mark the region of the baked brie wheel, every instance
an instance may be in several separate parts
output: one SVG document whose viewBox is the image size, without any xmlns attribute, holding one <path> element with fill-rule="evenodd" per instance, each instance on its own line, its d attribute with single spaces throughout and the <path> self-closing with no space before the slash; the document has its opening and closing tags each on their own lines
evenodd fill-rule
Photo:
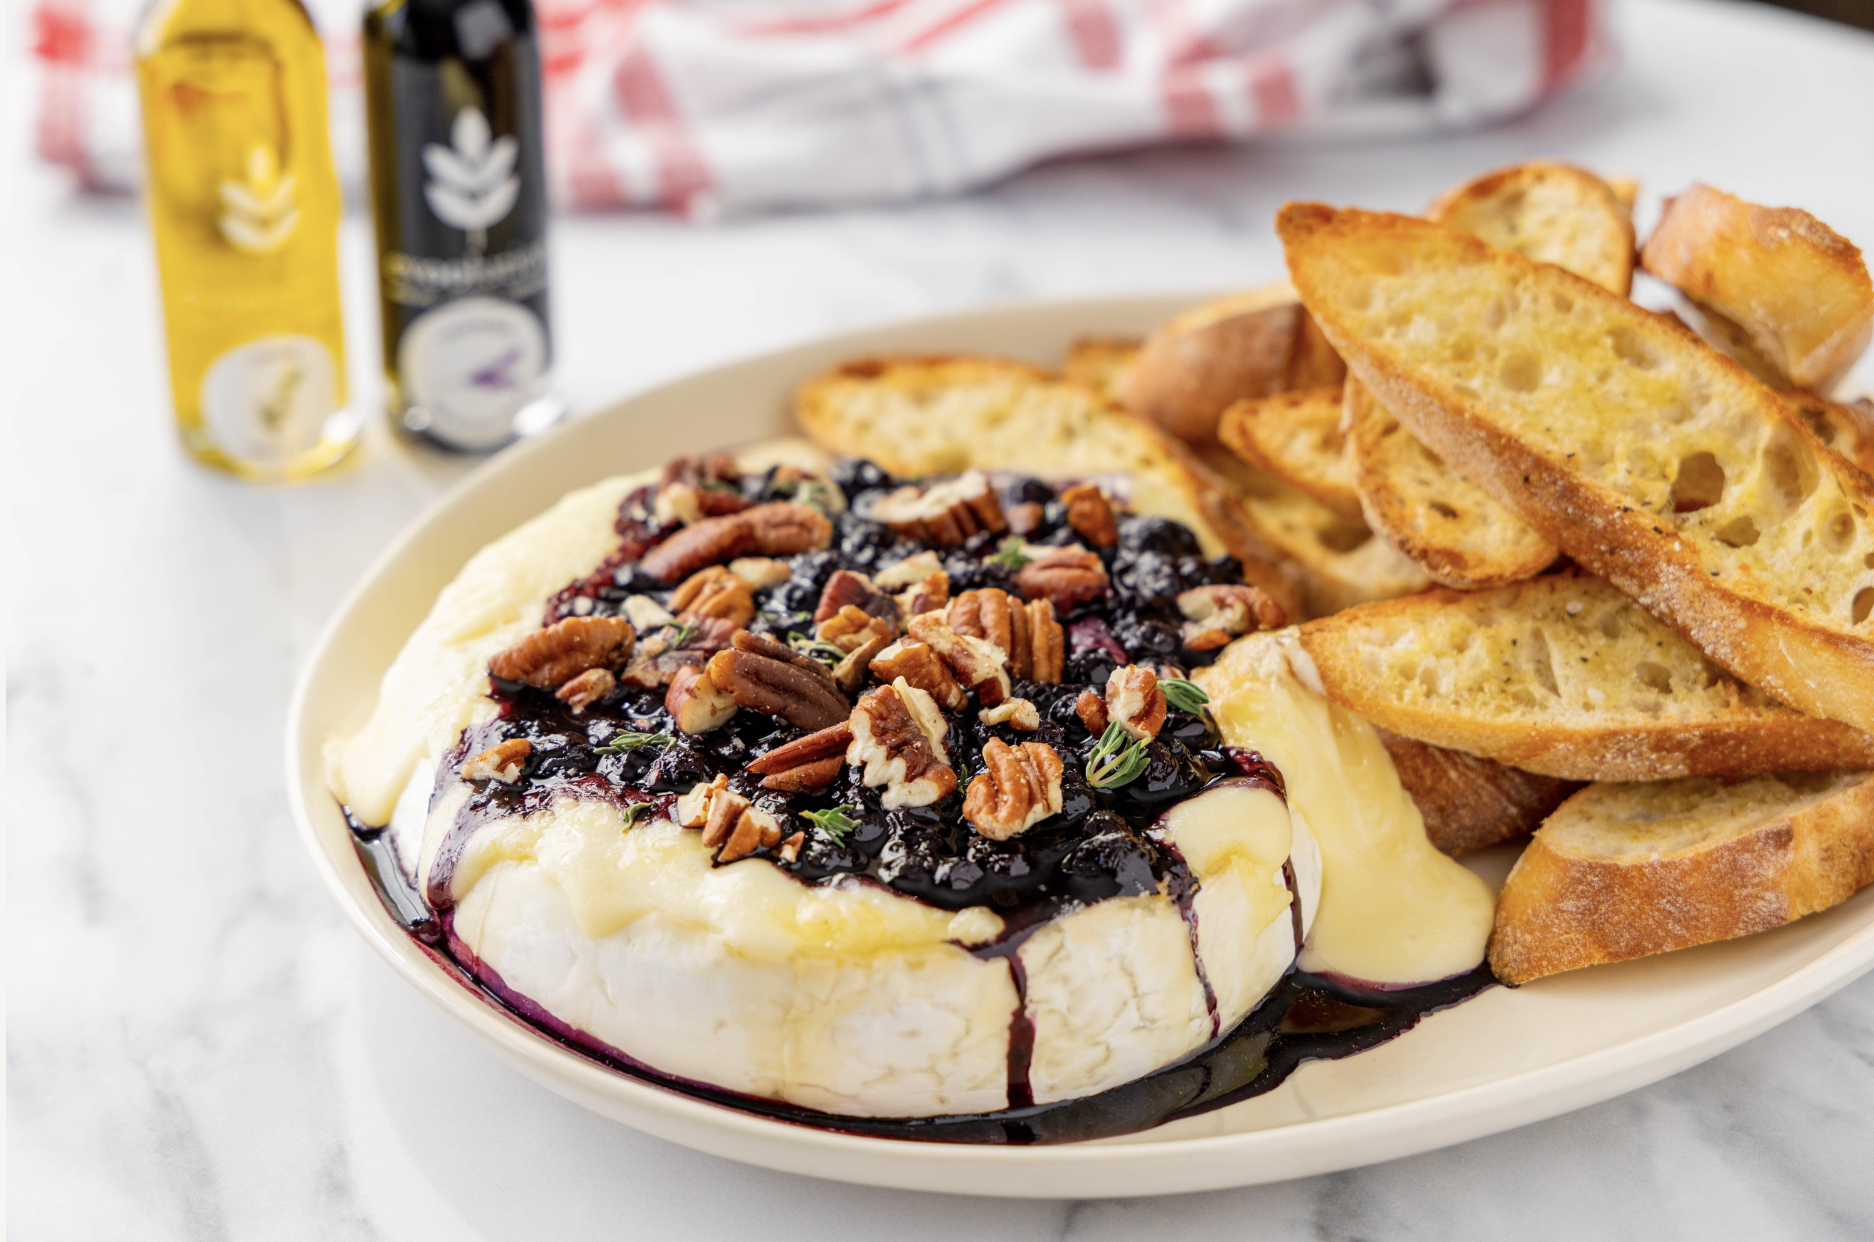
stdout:
<svg viewBox="0 0 1874 1242">
<path fill-rule="evenodd" d="M 443 593 L 385 676 L 375 711 L 360 732 L 327 745 L 330 784 L 355 825 L 380 826 L 459 964 L 520 1015 L 612 1060 L 743 1095 L 851 1117 L 910 1118 L 993 1112 L 1093 1095 L 1192 1056 L 1240 1023 L 1308 952 L 1318 968 L 1382 986 L 1442 978 L 1475 968 L 1489 927 L 1489 891 L 1430 849 L 1370 729 L 1309 691 L 1305 655 L 1281 633 L 1281 611 L 1173 521 L 1127 510 L 1124 479 L 1054 487 L 1029 477 L 895 481 L 873 466 L 780 444 L 736 458 L 700 458 L 582 490 L 477 554 Z M 1402 900 L 1362 854 L 1377 840 L 1397 882 L 1430 881 Z"/>
</svg>

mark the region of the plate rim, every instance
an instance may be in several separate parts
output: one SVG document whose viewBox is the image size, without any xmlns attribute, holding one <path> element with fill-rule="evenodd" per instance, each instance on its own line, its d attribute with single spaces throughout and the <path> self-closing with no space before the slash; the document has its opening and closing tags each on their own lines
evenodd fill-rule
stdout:
<svg viewBox="0 0 1874 1242">
<path fill-rule="evenodd" d="M 952 1144 L 845 1134 L 748 1114 L 617 1073 L 579 1055 L 507 1013 L 445 972 L 377 906 L 358 903 L 314 822 L 309 799 L 330 796 L 317 774 L 316 743 L 305 730 L 315 683 L 348 619 L 391 563 L 444 512 L 493 477 L 513 471 L 579 428 L 621 416 L 632 406 L 732 369 L 782 368 L 791 358 L 831 351 L 863 353 L 872 342 L 909 333 L 963 329 L 999 318 L 1066 314 L 1136 318 L 1199 302 L 1215 291 L 1002 301 L 801 339 L 778 348 L 732 357 L 649 386 L 483 461 L 436 495 L 388 542 L 333 609 L 304 658 L 289 701 L 284 756 L 292 818 L 324 888 L 367 944 L 426 1000 L 465 1026 L 500 1059 L 566 1099 L 647 1133 L 702 1151 L 789 1172 L 880 1187 L 1020 1198 L 1115 1198 L 1232 1188 L 1344 1170 L 1450 1146 L 1604 1101 L 1714 1057 L 1809 1007 L 1874 967 L 1874 925 L 1859 930 L 1790 972 L 1713 1010 L 1588 1053 L 1415 1100 L 1234 1134 L 1025 1147 Z M 1119 1182 L 1112 1173 L 1150 1165 L 1149 1176 Z M 354 852 L 346 861 L 363 873 Z"/>
</svg>

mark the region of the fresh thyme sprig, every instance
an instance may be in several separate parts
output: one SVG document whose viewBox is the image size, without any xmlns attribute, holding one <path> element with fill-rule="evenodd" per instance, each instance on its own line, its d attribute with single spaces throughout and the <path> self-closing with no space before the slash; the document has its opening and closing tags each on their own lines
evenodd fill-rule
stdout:
<svg viewBox="0 0 1874 1242">
<path fill-rule="evenodd" d="M 654 805 L 651 801 L 639 801 L 626 804 L 622 810 L 624 822 L 621 832 L 627 832 L 636 827 L 640 818 L 653 809 Z"/>
<path fill-rule="evenodd" d="M 665 628 L 671 631 L 668 641 L 668 649 L 677 649 L 683 647 L 697 634 L 699 627 L 695 621 L 669 624 Z"/>
<path fill-rule="evenodd" d="M 796 651 L 835 668 L 845 657 L 847 653 L 835 645 L 796 631 L 790 631 L 787 636 L 788 645 Z"/>
<path fill-rule="evenodd" d="M 843 804 L 823 810 L 808 810 L 800 812 L 801 816 L 809 821 L 813 826 L 842 848 L 849 845 L 851 834 L 858 826 L 858 820 L 853 816 L 859 809 L 856 805 Z"/>
<path fill-rule="evenodd" d="M 1024 540 L 1018 536 L 1009 536 L 1002 541 L 996 553 L 987 559 L 989 563 L 997 564 L 1011 571 L 1016 571 L 1029 564 L 1032 559 L 1026 553 Z"/>
<path fill-rule="evenodd" d="M 1170 707 L 1181 712 L 1196 714 L 1210 701 L 1207 693 L 1194 683 L 1183 678 L 1167 678 L 1158 680 L 1158 686 L 1163 692 Z"/>
<path fill-rule="evenodd" d="M 1117 722 L 1109 724 L 1090 754 L 1085 767 L 1085 776 L 1091 786 L 1104 789 L 1117 788 L 1130 783 L 1144 773 L 1149 763 L 1147 739 L 1133 739 Z"/>
<path fill-rule="evenodd" d="M 608 750 L 621 754 L 643 748 L 662 750 L 674 744 L 676 740 L 673 736 L 656 733 L 621 731 L 611 735 L 607 740 L 595 749 Z"/>
</svg>

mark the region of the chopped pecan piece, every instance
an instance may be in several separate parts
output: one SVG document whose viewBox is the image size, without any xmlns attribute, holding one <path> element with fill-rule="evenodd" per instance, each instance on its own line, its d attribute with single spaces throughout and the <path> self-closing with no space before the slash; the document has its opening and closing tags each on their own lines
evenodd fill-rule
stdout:
<svg viewBox="0 0 1874 1242">
<path fill-rule="evenodd" d="M 983 750 L 984 772 L 973 779 L 966 794 L 962 813 L 980 835 L 996 841 L 1006 841 L 1061 810 L 1063 803 L 1062 786 L 1063 764 L 1054 749 L 1045 743 L 1025 742 L 1013 747 L 998 738 L 991 738 Z"/>
<path fill-rule="evenodd" d="M 1091 691 L 1084 691 L 1075 699 L 1075 712 L 1085 728 L 1096 737 L 1104 733 L 1108 723 L 1107 706 L 1104 697 Z"/>
<path fill-rule="evenodd" d="M 863 767 L 862 782 L 869 787 L 885 787 L 880 803 L 886 810 L 930 805 L 956 789 L 956 773 L 948 764 L 944 719 L 929 695 L 900 678 L 887 686 L 882 686 L 865 695 L 854 708 L 850 720 L 853 737 L 846 754 L 847 763 Z"/>
<path fill-rule="evenodd" d="M 922 582 L 932 574 L 943 572 L 943 567 L 935 552 L 927 550 L 898 561 L 876 573 L 873 580 L 878 587 L 888 589 L 915 585 Z"/>
<path fill-rule="evenodd" d="M 678 727 L 684 734 L 699 735 L 720 727 L 734 716 L 739 706 L 733 696 L 716 684 L 703 666 L 689 665 L 678 670 L 673 677 L 665 697 L 665 707 Z"/>
<path fill-rule="evenodd" d="M 1039 728 L 1040 720 L 1038 710 L 1031 701 L 1021 698 L 1008 698 L 993 708 L 983 708 L 978 713 L 978 720 L 985 725 L 994 725 L 1006 723 L 1018 731 L 1031 732 Z"/>
<path fill-rule="evenodd" d="M 938 547 L 957 546 L 982 531 L 1000 532 L 1008 528 L 998 500 L 982 472 L 970 471 L 955 478 L 927 486 L 907 485 L 876 502 L 869 516 L 890 526 L 896 533 Z"/>
<path fill-rule="evenodd" d="M 617 679 L 608 668 L 592 668 L 563 683 L 556 692 L 556 697 L 567 704 L 575 715 L 581 714 L 584 709 L 613 691 L 617 684 Z"/>
<path fill-rule="evenodd" d="M 725 864 L 752 853 L 758 847 L 773 848 L 781 843 L 780 825 L 773 815 L 753 806 L 748 799 L 726 788 L 727 777 L 719 774 L 710 782 L 697 784 L 677 801 L 676 822 L 684 828 L 701 828 L 704 848 L 718 849 L 716 863 Z"/>
<path fill-rule="evenodd" d="M 783 718 L 801 729 L 816 730 L 828 727 L 847 715 L 850 707 L 846 698 L 822 677 L 792 663 L 749 651 L 735 648 L 712 655 L 707 668 L 711 679 L 733 696 L 738 705 Z"/>
<path fill-rule="evenodd" d="M 777 585 L 788 580 L 791 575 L 791 570 L 785 561 L 769 557 L 742 557 L 731 561 L 728 566 L 729 571 L 748 584 L 751 589 L 759 589 Z"/>
<path fill-rule="evenodd" d="M 1105 707 L 1108 721 L 1116 723 L 1131 737 L 1148 741 L 1156 738 L 1167 716 L 1167 701 L 1152 669 L 1139 665 L 1128 665 L 1112 670 L 1105 692 Z"/>
<path fill-rule="evenodd" d="M 925 613 L 913 619 L 910 626 L 912 637 L 929 646 L 952 671 L 959 682 L 975 692 L 982 706 L 992 707 L 1008 696 L 1010 685 L 1004 653 L 990 642 L 958 633 L 937 613 Z"/>
<path fill-rule="evenodd" d="M 844 755 L 852 737 L 849 721 L 843 721 L 838 724 L 804 736 L 768 752 L 747 765 L 749 771 L 764 776 L 762 787 L 792 792 L 820 789 L 831 783 L 844 764 Z"/>
<path fill-rule="evenodd" d="M 1005 516 L 1012 534 L 1025 537 L 1039 528 L 1045 516 L 1044 506 L 1035 502 L 1023 502 L 1010 507 Z"/>
<path fill-rule="evenodd" d="M 552 690 L 591 668 L 613 668 L 624 663 L 633 651 L 636 635 L 630 623 L 622 617 L 570 617 L 536 632 L 490 659 L 489 672 L 497 678 Z"/>
<path fill-rule="evenodd" d="M 706 518 L 727 515 L 747 509 L 752 503 L 728 486 L 699 485 L 683 482 L 671 482 L 660 487 L 653 508 L 653 516 L 661 524 L 679 522 L 686 526 L 694 524 Z"/>
<path fill-rule="evenodd" d="M 726 516 L 706 518 L 675 533 L 645 554 L 639 564 L 645 573 L 662 582 L 672 582 L 705 567 L 750 554 L 769 557 L 788 556 L 825 547 L 831 541 L 832 523 L 814 508 L 789 502 L 769 502 Z"/>
<path fill-rule="evenodd" d="M 917 584 L 899 593 L 895 598 L 900 616 L 906 624 L 912 617 L 942 608 L 949 599 L 949 577 L 945 571 L 938 570 Z"/>
<path fill-rule="evenodd" d="M 851 649 L 833 671 L 834 684 L 843 692 L 849 695 L 855 693 L 864 683 L 873 660 L 890 646 L 895 636 L 875 618 L 861 645 Z"/>
<path fill-rule="evenodd" d="M 790 864 L 798 860 L 800 851 L 805 843 L 805 832 L 797 831 L 782 842 L 777 851 L 780 858 Z"/>
<path fill-rule="evenodd" d="M 1027 602 L 1030 655 L 1029 679 L 1037 683 L 1058 684 L 1063 676 L 1065 639 L 1064 629 L 1057 620 L 1053 603 L 1046 598 Z"/>
<path fill-rule="evenodd" d="M 720 618 L 696 618 L 692 625 L 682 628 L 667 626 L 638 645 L 634 655 L 619 679 L 622 683 L 640 689 L 654 689 L 667 686 L 681 668 L 703 664 L 710 656 L 728 646 L 737 630 L 732 623 Z M 674 640 L 684 638 L 680 645 Z"/>
<path fill-rule="evenodd" d="M 718 565 L 700 570 L 686 579 L 670 596 L 670 607 L 682 615 L 720 618 L 738 626 L 746 625 L 756 611 L 751 589 L 746 582 L 728 569 Z"/>
<path fill-rule="evenodd" d="M 842 608 L 837 614 L 827 617 L 816 626 L 815 637 L 849 653 L 866 644 L 875 636 L 882 635 L 889 641 L 897 635 L 895 617 L 876 616 L 850 604 Z"/>
<path fill-rule="evenodd" d="M 518 780 L 522 770 L 532 751 L 531 743 L 522 737 L 503 741 L 465 761 L 459 771 L 463 780 L 492 780 L 504 783 L 512 783 Z"/>
<path fill-rule="evenodd" d="M 731 645 L 738 650 L 760 655 L 792 665 L 814 675 L 832 685 L 835 679 L 824 663 L 766 636 L 744 630 L 735 632 Z"/>
<path fill-rule="evenodd" d="M 1108 575 L 1097 554 L 1078 547 L 1036 548 L 1030 545 L 1034 558 L 1018 572 L 1017 583 L 1024 596 L 1031 600 L 1047 599 L 1058 612 L 1066 612 L 1078 605 L 1105 595 L 1108 590 Z"/>
<path fill-rule="evenodd" d="M 1095 548 L 1111 547 L 1118 542 L 1118 533 L 1113 510 L 1106 496 L 1097 483 L 1087 482 L 1072 486 L 1061 492 L 1060 498 L 1066 507 L 1069 525 Z"/>
<path fill-rule="evenodd" d="M 960 710 L 967 704 L 967 696 L 948 666 L 929 645 L 917 640 L 901 640 L 881 650 L 870 662 L 870 671 L 884 682 L 905 681 L 933 698 L 939 705 L 948 710 Z"/>
<path fill-rule="evenodd" d="M 674 821 L 682 828 L 700 828 L 707 822 L 714 799 L 726 790 L 728 776 L 719 773 L 710 782 L 694 784 L 690 791 L 677 799 L 673 813 Z"/>
<path fill-rule="evenodd" d="M 887 594 L 877 589 L 869 578 L 857 572 L 841 569 L 832 574 L 823 589 L 812 618 L 816 625 L 844 612 L 849 607 L 870 615 L 895 620 L 898 612 L 895 601 Z"/>
<path fill-rule="evenodd" d="M 1247 585 L 1218 584 L 1193 588 L 1180 593 L 1176 601 L 1185 621 L 1181 631 L 1184 648 L 1196 651 L 1212 650 L 1226 645 L 1231 639 L 1259 628 L 1275 629 L 1287 624 L 1286 614 L 1280 605 L 1259 588 Z"/>
<path fill-rule="evenodd" d="M 874 575 L 874 582 L 880 589 L 903 588 L 894 597 L 900 622 L 907 623 L 912 616 L 942 607 L 949 600 L 949 578 L 935 552 L 925 551 L 895 563 Z"/>
</svg>

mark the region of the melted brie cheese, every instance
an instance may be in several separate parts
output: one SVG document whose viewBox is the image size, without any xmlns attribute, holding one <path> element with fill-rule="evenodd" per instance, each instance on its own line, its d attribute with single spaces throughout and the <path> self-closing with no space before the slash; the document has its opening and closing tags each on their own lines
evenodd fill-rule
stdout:
<svg viewBox="0 0 1874 1242">
<path fill-rule="evenodd" d="M 1465 972 L 1481 964 L 1494 913 L 1494 896 L 1484 881 L 1430 845 L 1422 820 L 1371 725 L 1310 689 L 1312 665 L 1290 631 L 1248 636 L 1230 645 L 1216 664 L 1193 675 L 1211 697 L 1213 713 L 1228 744 L 1256 751 L 1283 772 L 1292 817 L 1306 826 L 1320 849 L 1322 874 L 1319 906 L 1300 959 L 1301 968 L 1374 984 L 1395 986 L 1433 981 Z"/>
</svg>

